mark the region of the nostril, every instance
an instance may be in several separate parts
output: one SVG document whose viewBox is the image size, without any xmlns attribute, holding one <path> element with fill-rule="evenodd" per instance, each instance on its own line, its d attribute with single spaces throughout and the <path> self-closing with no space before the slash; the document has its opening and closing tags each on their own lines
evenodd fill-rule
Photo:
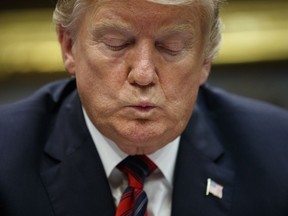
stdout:
<svg viewBox="0 0 288 216">
<path fill-rule="evenodd" d="M 136 84 L 140 86 L 150 86 L 150 85 L 155 83 L 157 78 L 157 74 L 155 68 L 151 66 L 141 66 L 143 67 L 139 67 L 131 68 L 131 69 L 128 75 L 128 81 L 132 84 Z"/>
<path fill-rule="evenodd" d="M 133 71 L 131 71 L 128 76 L 128 79 L 130 83 L 136 84 L 140 86 L 147 86 L 153 84 L 155 81 L 155 73 L 150 72 L 146 71 L 137 72 Z"/>
</svg>

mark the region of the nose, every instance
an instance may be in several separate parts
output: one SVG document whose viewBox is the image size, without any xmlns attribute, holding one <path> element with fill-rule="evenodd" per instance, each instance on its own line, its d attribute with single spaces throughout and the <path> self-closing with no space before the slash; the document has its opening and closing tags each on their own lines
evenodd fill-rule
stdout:
<svg viewBox="0 0 288 216">
<path fill-rule="evenodd" d="M 130 84 L 135 85 L 142 87 L 150 86 L 155 84 L 158 78 L 156 66 L 156 62 L 154 46 L 150 43 L 147 41 L 137 44 L 134 48 L 134 50 L 131 55 L 130 70 L 128 76 L 128 80 Z"/>
</svg>

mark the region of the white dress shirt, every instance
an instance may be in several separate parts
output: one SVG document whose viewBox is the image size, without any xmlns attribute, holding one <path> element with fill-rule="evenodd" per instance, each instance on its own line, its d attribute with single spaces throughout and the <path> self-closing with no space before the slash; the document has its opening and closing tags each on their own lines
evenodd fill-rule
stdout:
<svg viewBox="0 0 288 216">
<path fill-rule="evenodd" d="M 158 169 L 154 172 L 145 180 L 144 189 L 148 197 L 148 216 L 167 216 L 171 215 L 171 209 L 173 182 L 173 177 L 176 160 L 180 140 L 180 136 L 173 141 L 154 153 L 147 156 L 157 165 Z M 128 184 L 127 177 L 115 167 L 128 155 L 121 151 L 115 143 L 101 134 L 94 126 L 83 107 L 83 111 L 86 123 L 102 162 L 110 185 L 115 204 L 117 207 L 123 192 L 126 188 Z"/>
</svg>

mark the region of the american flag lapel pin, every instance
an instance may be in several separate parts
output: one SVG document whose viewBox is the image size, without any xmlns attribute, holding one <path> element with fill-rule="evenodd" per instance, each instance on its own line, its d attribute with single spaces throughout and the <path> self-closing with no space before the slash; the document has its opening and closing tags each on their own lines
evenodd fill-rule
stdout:
<svg viewBox="0 0 288 216">
<path fill-rule="evenodd" d="M 216 182 L 209 178 L 207 180 L 206 195 L 207 197 L 210 193 L 211 194 L 221 199 L 223 198 L 223 191 L 224 187 Z"/>
</svg>

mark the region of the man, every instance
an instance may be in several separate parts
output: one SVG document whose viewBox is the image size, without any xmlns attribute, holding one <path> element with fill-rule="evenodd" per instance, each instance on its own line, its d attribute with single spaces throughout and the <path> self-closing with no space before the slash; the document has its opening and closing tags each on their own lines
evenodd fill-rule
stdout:
<svg viewBox="0 0 288 216">
<path fill-rule="evenodd" d="M 74 78 L 67 81 L 60 81 L 46 86 L 29 98 L 13 105 L 3 106 L 0 111 L 0 213 L 5 216 L 92 215 L 149 215 L 244 216 L 284 216 L 288 216 L 288 112 L 261 103 L 231 95 L 205 85 L 213 58 L 217 52 L 220 39 L 218 10 L 221 2 L 216 0 L 73 0 L 59 0 L 54 15 L 65 67 Z M 125 158 L 132 158 L 131 166 L 151 168 L 145 181 L 134 175 L 136 171 L 122 163 Z M 135 184 L 144 183 L 138 189 Z"/>
</svg>

